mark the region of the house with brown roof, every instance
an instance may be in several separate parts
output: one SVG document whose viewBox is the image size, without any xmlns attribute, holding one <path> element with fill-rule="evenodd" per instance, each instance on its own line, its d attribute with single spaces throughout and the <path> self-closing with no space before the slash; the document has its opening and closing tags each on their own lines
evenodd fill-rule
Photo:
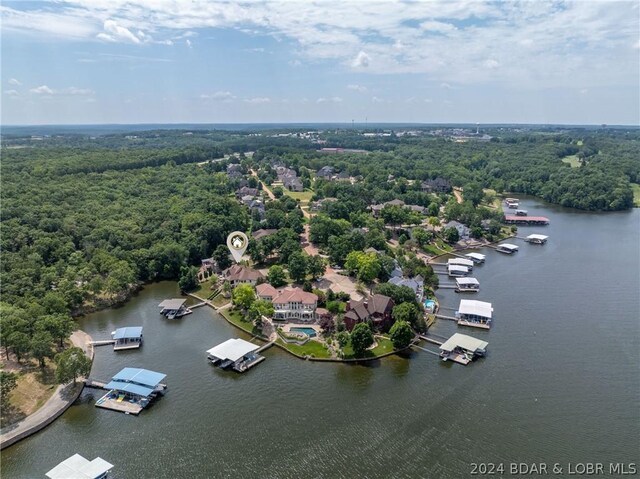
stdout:
<svg viewBox="0 0 640 479">
<path fill-rule="evenodd" d="M 224 270 L 221 275 L 224 280 L 227 281 L 234 287 L 240 284 L 248 284 L 255 286 L 258 280 L 264 278 L 264 275 L 258 271 L 252 269 L 245 266 L 236 264 Z"/>
<path fill-rule="evenodd" d="M 344 316 L 345 327 L 350 331 L 359 323 L 371 320 L 375 329 L 387 330 L 391 326 L 392 322 L 391 314 L 394 304 L 393 300 L 386 295 L 375 294 L 370 297 L 359 301 L 350 301 L 347 306 L 348 309 Z"/>
<path fill-rule="evenodd" d="M 258 299 L 265 300 L 270 302 L 281 293 L 269 283 L 263 283 L 256 286 L 256 291 Z"/>
<path fill-rule="evenodd" d="M 274 308 L 274 314 L 273 319 L 278 320 L 290 320 L 315 321 L 318 296 L 312 293 L 305 292 L 300 288 L 288 288 L 280 290 L 278 295 L 272 301 Z"/>
</svg>

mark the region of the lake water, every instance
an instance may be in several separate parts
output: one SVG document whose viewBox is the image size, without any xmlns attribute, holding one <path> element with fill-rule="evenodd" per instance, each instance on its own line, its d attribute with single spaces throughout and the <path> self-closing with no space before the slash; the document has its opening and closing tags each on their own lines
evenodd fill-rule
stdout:
<svg viewBox="0 0 640 479">
<path fill-rule="evenodd" d="M 530 245 L 516 239 L 521 251 L 511 257 L 486 248 L 487 263 L 473 268 L 482 292 L 460 296 L 450 289 L 438 292 L 443 308 L 456 308 L 460 297 L 492 301 L 495 319 L 491 331 L 460 328 L 450 321 L 438 321 L 431 331 L 444 337 L 459 331 L 489 341 L 488 357 L 465 367 L 440 361 L 436 356 L 420 351 L 363 365 L 322 364 L 299 360 L 273 347 L 264 354 L 268 359 L 244 375 L 221 371 L 208 365 L 205 350 L 229 338 L 244 336 L 209 309 L 199 308 L 193 314 L 173 322 L 160 317 L 157 303 L 179 293 L 174 282 L 150 285 L 124 307 L 95 313 L 79 322 L 96 339 L 105 339 L 117 326 L 144 325 L 145 345 L 139 350 L 114 353 L 110 347 L 97 347 L 92 377 L 106 380 L 125 366 L 143 367 L 167 373 L 168 394 L 137 418 L 93 407 L 101 392 L 85 389 L 81 401 L 43 431 L 2 452 L 2 478 L 37 478 L 75 452 L 90 459 L 99 456 L 114 464 L 114 478 L 358 478 L 469 477 L 472 463 L 559 462 L 565 470 L 570 462 L 640 463 L 640 274 L 640 211 L 600 214 L 572 211 L 527 198 L 521 203 L 532 215 L 543 214 L 552 220 L 548 227 L 520 227 L 520 236 L 539 231 L 551 237 L 545 246 Z"/>
</svg>

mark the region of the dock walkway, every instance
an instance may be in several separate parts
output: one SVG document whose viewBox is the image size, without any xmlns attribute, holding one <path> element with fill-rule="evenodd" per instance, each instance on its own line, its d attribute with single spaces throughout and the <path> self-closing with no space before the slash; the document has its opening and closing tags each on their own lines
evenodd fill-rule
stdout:
<svg viewBox="0 0 640 479">
<path fill-rule="evenodd" d="M 91 341 L 91 343 L 90 344 L 94 346 L 94 347 L 108 345 L 117 343 L 116 342 L 116 340 L 112 339 L 108 340 L 103 340 Z"/>
<path fill-rule="evenodd" d="M 454 321 L 458 321 L 458 318 L 451 316 L 443 315 L 439 314 L 435 314 L 436 318 L 441 319 L 451 320 Z"/>
</svg>

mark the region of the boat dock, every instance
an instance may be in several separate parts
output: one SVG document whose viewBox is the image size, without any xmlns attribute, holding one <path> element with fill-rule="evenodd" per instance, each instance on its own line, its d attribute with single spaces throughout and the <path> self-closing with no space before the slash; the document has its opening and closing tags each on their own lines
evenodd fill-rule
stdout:
<svg viewBox="0 0 640 479">
<path fill-rule="evenodd" d="M 259 346 L 239 338 L 234 339 L 230 339 L 206 351 L 208 358 L 212 365 L 220 367 L 222 369 L 231 369 L 241 373 L 246 371 L 263 361 L 266 358 L 257 354 L 272 346 L 274 342 L 270 342 L 262 346 Z"/>
<path fill-rule="evenodd" d="M 86 387 L 98 389 L 105 389 L 105 387 L 107 383 L 105 382 L 89 378 L 87 378 L 84 382 Z"/>
<path fill-rule="evenodd" d="M 435 317 L 439 319 L 444 319 L 454 321 L 458 321 L 458 318 L 451 316 L 444 315 L 440 314 L 435 314 Z"/>
<path fill-rule="evenodd" d="M 143 406 L 138 403 L 132 403 L 128 401 L 124 400 L 123 396 L 119 396 L 115 399 L 108 397 L 107 394 L 96 401 L 95 406 L 98 407 L 128 414 L 138 415 L 144 408 Z"/>
<path fill-rule="evenodd" d="M 527 225 L 548 225 L 550 222 L 548 218 L 540 216 L 529 216 L 509 215 L 505 215 L 504 221 L 506 224 Z"/>
</svg>

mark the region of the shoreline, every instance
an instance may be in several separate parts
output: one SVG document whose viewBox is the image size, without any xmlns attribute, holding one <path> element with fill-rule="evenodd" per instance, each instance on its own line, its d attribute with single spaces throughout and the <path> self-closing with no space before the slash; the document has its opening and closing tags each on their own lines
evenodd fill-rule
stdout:
<svg viewBox="0 0 640 479">
<path fill-rule="evenodd" d="M 9 430 L 0 435 L 0 450 L 7 448 L 20 441 L 43 429 L 64 413 L 77 399 L 84 389 L 84 384 L 82 380 L 77 382 L 59 385 L 51 396 L 38 410 L 14 424 L 8 426 Z M 94 349 L 91 343 L 92 339 L 90 335 L 81 330 L 75 330 L 70 337 L 73 346 L 81 348 L 92 362 L 94 355 Z"/>
</svg>

